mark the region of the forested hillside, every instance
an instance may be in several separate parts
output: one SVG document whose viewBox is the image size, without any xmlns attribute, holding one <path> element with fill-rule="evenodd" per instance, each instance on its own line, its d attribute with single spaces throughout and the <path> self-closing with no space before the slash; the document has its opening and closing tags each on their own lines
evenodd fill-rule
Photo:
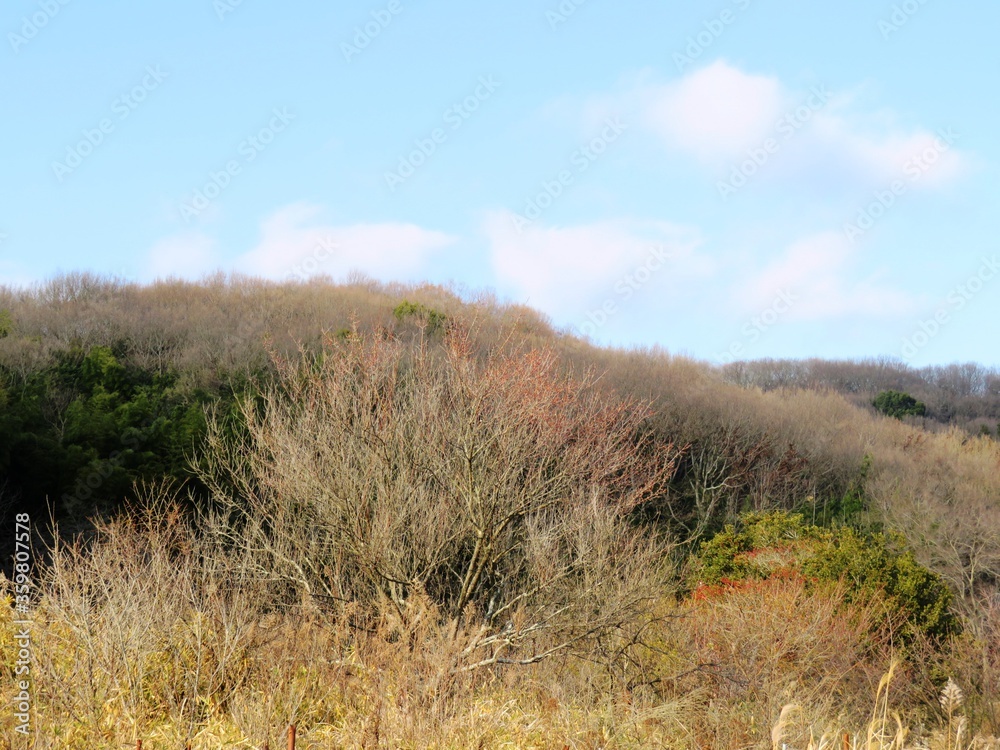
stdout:
<svg viewBox="0 0 1000 750">
<path fill-rule="evenodd" d="M 1000 374 L 971 365 L 913 370 L 891 362 L 754 362 L 717 368 L 658 350 L 605 350 L 559 330 L 529 309 L 443 287 L 382 285 L 360 278 L 344 283 L 278 284 L 238 277 L 137 285 L 76 274 L 28 290 L 0 289 L 0 485 L 4 522 L 28 512 L 37 530 L 39 709 L 69 748 L 141 735 L 175 743 L 208 736 L 257 742 L 285 723 L 296 722 L 320 741 L 357 737 L 356 746 L 429 746 L 429 736 L 451 747 L 536 746 L 754 746 L 884 733 L 885 745 L 908 743 L 887 721 L 891 707 L 923 741 L 954 747 L 959 713 L 965 738 L 1000 732 L 1000 442 Z M 872 405 L 887 390 L 927 403 L 924 416 L 888 416 Z M 937 698 L 946 685 L 959 685 L 965 696 L 943 707 Z"/>
<path fill-rule="evenodd" d="M 1000 371 L 973 363 L 913 368 L 898 360 L 883 358 L 872 360 L 850 361 L 809 360 L 800 361 L 771 360 L 731 363 L 722 369 L 727 380 L 748 387 L 758 387 L 765 390 L 797 388 L 829 389 L 845 395 L 852 403 L 869 404 L 878 394 L 890 391 L 907 393 L 927 406 L 926 418 L 918 422 L 923 427 L 933 429 L 956 424 L 973 433 L 1000 437 Z"/>
</svg>

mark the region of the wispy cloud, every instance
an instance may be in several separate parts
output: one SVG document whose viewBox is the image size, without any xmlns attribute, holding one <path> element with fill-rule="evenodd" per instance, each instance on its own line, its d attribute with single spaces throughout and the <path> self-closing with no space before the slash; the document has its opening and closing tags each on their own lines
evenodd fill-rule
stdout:
<svg viewBox="0 0 1000 750">
<path fill-rule="evenodd" d="M 285 278 L 295 273 L 294 269 L 311 258 L 316 260 L 317 248 L 322 248 L 322 258 L 315 269 L 319 272 L 333 276 L 341 276 L 351 271 L 358 271 L 383 279 L 397 279 L 421 274 L 436 253 L 454 243 L 456 238 L 445 233 L 402 222 L 366 223 L 347 225 L 326 224 L 316 220 L 322 213 L 321 207 L 304 204 L 294 204 L 276 211 L 262 222 L 260 240 L 254 248 L 237 260 L 236 267 L 240 270 L 273 278 Z"/>
<path fill-rule="evenodd" d="M 321 274 L 340 277 L 355 270 L 382 279 L 403 279 L 409 276 L 416 278 L 427 271 L 427 265 L 434 254 L 453 243 L 455 238 L 445 233 L 402 222 L 368 223 L 337 225 L 321 222 L 322 207 L 305 204 L 292 204 L 274 212 L 261 221 L 259 241 L 245 253 L 224 257 L 215 238 L 203 232 L 189 232 L 172 236 L 157 243 L 148 254 L 147 275 L 151 277 L 179 276 L 186 278 L 197 278 L 216 269 L 232 270 L 278 280 Z"/>
<path fill-rule="evenodd" d="M 690 156 L 714 177 L 721 177 L 771 138 L 781 150 L 780 155 L 770 159 L 766 170 L 771 179 L 797 191 L 814 189 L 825 193 L 837 188 L 853 193 L 900 179 L 911 162 L 936 149 L 934 168 L 919 183 L 923 190 L 952 182 L 970 165 L 971 156 L 954 147 L 940 149 L 941 138 L 936 129 L 948 123 L 935 123 L 933 127 L 903 126 L 895 114 L 884 108 L 866 110 L 859 104 L 857 91 L 829 91 L 820 84 L 798 90 L 773 76 L 749 72 L 724 60 L 717 60 L 672 82 L 656 82 L 648 70 L 621 83 L 617 90 L 592 97 L 579 106 L 579 118 L 588 122 L 611 110 L 637 123 L 670 151 Z"/>
<path fill-rule="evenodd" d="M 892 287 L 876 276 L 859 277 L 856 265 L 856 248 L 839 232 L 830 231 L 808 236 L 790 245 L 781 256 L 755 273 L 750 274 L 734 288 L 732 298 L 743 312 L 752 312 L 767 306 L 777 292 L 788 291 L 796 295 L 798 301 L 789 315 L 790 319 L 826 319 L 854 315 L 881 316 L 897 316 L 915 311 L 917 302 L 908 294 Z"/>
<path fill-rule="evenodd" d="M 198 278 L 218 268 L 220 263 L 215 240 L 207 234 L 200 232 L 185 232 L 164 239 L 154 245 L 148 253 L 145 275 L 150 278 L 180 277 L 190 279 Z"/>
<path fill-rule="evenodd" d="M 577 315 L 583 306 L 610 293 L 618 277 L 646 259 L 652 247 L 661 247 L 669 258 L 670 271 L 662 274 L 664 283 L 683 284 L 686 279 L 711 273 L 713 262 L 695 252 L 701 240 L 696 230 L 660 221 L 619 220 L 572 226 L 548 226 L 537 223 L 519 232 L 514 226 L 512 213 L 502 211 L 489 214 L 484 221 L 483 229 L 489 241 L 491 263 L 497 282 L 507 292 L 552 315 Z"/>
</svg>

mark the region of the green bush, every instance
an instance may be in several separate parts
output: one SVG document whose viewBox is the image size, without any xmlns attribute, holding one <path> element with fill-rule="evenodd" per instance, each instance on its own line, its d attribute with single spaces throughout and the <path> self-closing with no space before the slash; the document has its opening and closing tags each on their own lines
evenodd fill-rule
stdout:
<svg viewBox="0 0 1000 750">
<path fill-rule="evenodd" d="M 872 402 L 876 410 L 885 415 L 899 419 L 905 416 L 926 416 L 926 407 L 924 403 L 905 393 L 891 390 L 880 393 Z"/>
<path fill-rule="evenodd" d="M 918 563 L 900 535 L 892 533 L 863 534 L 850 527 L 824 528 L 806 523 L 802 515 L 779 511 L 770 513 L 749 513 L 741 516 L 737 525 L 729 525 L 712 539 L 703 543 L 689 564 L 688 585 L 732 586 L 748 580 L 760 580 L 789 575 L 800 575 L 812 584 L 845 583 L 847 601 L 857 601 L 880 597 L 886 603 L 887 623 L 897 624 L 902 641 L 909 642 L 920 633 L 938 641 L 956 631 L 957 622 L 950 610 L 951 593 L 941 578 Z"/>
<path fill-rule="evenodd" d="M 420 303 L 415 303 L 405 300 L 393 310 L 393 314 L 397 321 L 402 322 L 409 318 L 414 318 L 425 323 L 429 332 L 433 333 L 443 329 L 447 319 L 446 315 L 434 309 Z"/>
</svg>

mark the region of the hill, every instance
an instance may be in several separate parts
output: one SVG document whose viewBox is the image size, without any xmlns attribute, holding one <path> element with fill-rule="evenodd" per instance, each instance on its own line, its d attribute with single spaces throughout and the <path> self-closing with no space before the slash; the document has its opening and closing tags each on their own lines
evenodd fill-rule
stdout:
<svg viewBox="0 0 1000 750">
<path fill-rule="evenodd" d="M 998 415 L 998 373 L 971 365 L 915 371 L 890 362 L 756 362 L 714 367 L 659 350 L 606 350 L 555 329 L 536 311 L 454 289 L 370 282 L 279 284 L 235 276 L 142 285 L 72 274 L 28 290 L 0 289 L 0 468 L 4 521 L 28 513 L 49 550 L 37 558 L 41 708 L 50 722 L 86 742 L 129 726 L 174 742 L 207 732 L 259 737 L 282 722 L 295 721 L 325 738 L 355 735 L 417 745 L 440 733 L 453 746 L 527 745 L 543 737 L 612 747 L 766 743 L 776 725 L 795 741 L 836 730 L 864 734 L 883 673 L 892 669 L 894 701 L 916 726 L 941 721 L 936 695 L 950 676 L 965 688 L 965 712 L 979 733 L 996 733 L 1000 645 L 995 606 L 1000 569 L 1000 444 L 981 429 Z M 889 418 L 872 408 L 873 396 L 891 388 L 927 401 L 927 417 Z M 116 676 L 110 683 L 84 678 L 94 668 Z"/>
</svg>

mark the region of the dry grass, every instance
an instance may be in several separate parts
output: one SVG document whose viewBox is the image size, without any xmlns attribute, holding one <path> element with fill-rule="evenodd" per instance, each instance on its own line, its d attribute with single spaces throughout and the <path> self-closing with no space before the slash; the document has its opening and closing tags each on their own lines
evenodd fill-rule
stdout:
<svg viewBox="0 0 1000 750">
<path fill-rule="evenodd" d="M 675 603 L 670 597 L 652 603 L 643 632 L 607 637 L 619 647 L 620 657 L 611 663 L 598 652 L 553 658 L 532 666 L 495 666 L 470 673 L 451 668 L 472 633 L 466 627 L 455 630 L 427 599 L 411 598 L 402 617 L 391 607 L 345 610 L 335 619 L 307 602 L 277 605 L 267 583 L 240 579 L 245 562 L 213 548 L 180 513 L 156 504 L 145 513 L 102 525 L 90 549 L 64 545 L 55 549 L 33 620 L 38 748 L 67 750 L 128 747 L 140 736 L 147 747 L 260 748 L 266 739 L 276 748 L 287 723 L 296 723 L 303 748 L 649 748 L 840 747 L 846 732 L 852 748 L 912 748 L 921 736 L 934 750 L 971 747 L 972 739 L 953 688 L 939 715 L 919 710 L 908 697 L 907 669 L 891 665 L 887 650 L 864 641 L 868 611 L 845 607 L 836 590 L 809 593 L 794 579 L 734 592 L 721 599 Z M 9 649 L 13 630 L 9 607 L 0 610 L 0 644 Z M 0 732 L 16 748 L 11 716 L 4 712 Z M 0 688 L 7 702 L 10 682 Z"/>
</svg>

